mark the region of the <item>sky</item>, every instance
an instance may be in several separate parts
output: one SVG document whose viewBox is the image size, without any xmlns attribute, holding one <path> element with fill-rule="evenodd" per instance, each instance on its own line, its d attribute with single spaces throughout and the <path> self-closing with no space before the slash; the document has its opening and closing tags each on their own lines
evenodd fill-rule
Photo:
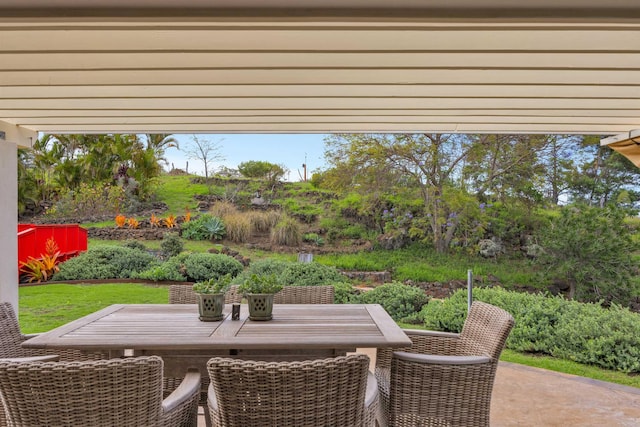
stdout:
<svg viewBox="0 0 640 427">
<path fill-rule="evenodd" d="M 310 178 L 312 171 L 325 167 L 324 156 L 324 134 L 199 134 L 195 136 L 200 140 L 207 140 L 218 142 L 221 148 L 219 153 L 226 159 L 220 162 L 215 162 L 214 169 L 216 170 L 223 165 L 230 168 L 237 169 L 238 164 L 247 161 L 263 161 L 283 165 L 290 170 L 285 176 L 286 181 L 300 181 L 303 174 L 302 164 L 307 163 L 307 177 Z M 169 148 L 165 153 L 171 169 L 171 163 L 176 168 L 185 170 L 188 162 L 188 172 L 204 176 L 204 166 L 202 161 L 188 158 L 184 149 L 193 145 L 193 134 L 173 134 L 178 141 L 181 149 Z"/>
</svg>

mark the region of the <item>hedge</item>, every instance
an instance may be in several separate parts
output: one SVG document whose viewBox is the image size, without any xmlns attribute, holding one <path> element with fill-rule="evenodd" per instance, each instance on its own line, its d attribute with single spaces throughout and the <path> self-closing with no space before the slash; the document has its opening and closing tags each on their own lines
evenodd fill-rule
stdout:
<svg viewBox="0 0 640 427">
<path fill-rule="evenodd" d="M 602 368 L 630 373 L 640 373 L 640 315 L 618 305 L 613 305 L 607 308 L 595 303 L 581 303 L 558 296 L 550 296 L 542 294 L 531 294 L 505 290 L 501 288 L 482 288 L 474 290 L 474 298 L 503 308 L 514 316 L 515 325 L 506 343 L 506 347 L 515 351 L 541 353 L 585 364 L 595 365 Z M 425 326 L 429 329 L 456 332 L 461 330 L 466 315 L 467 299 L 466 290 L 459 290 L 446 300 L 430 301 L 422 310 L 420 314 Z"/>
</svg>

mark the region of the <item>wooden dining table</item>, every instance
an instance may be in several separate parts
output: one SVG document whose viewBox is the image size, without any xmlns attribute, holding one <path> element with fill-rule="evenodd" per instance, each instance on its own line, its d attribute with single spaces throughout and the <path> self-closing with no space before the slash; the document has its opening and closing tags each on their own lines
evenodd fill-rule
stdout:
<svg viewBox="0 0 640 427">
<path fill-rule="evenodd" d="M 189 367 L 196 367 L 206 374 L 206 363 L 212 356 L 223 356 L 262 360 L 294 360 L 338 356 L 354 351 L 358 348 L 394 348 L 410 346 L 412 342 L 379 304 L 287 304 L 274 306 L 272 321 L 249 321 L 248 307 L 242 304 L 239 320 L 232 320 L 230 304 L 225 306 L 223 320 L 209 322 L 199 321 L 197 304 L 116 304 L 39 335 L 23 343 L 24 347 L 54 349 L 72 348 L 88 352 L 100 352 L 112 357 L 158 355 L 164 359 L 166 376 L 182 376 Z"/>
</svg>

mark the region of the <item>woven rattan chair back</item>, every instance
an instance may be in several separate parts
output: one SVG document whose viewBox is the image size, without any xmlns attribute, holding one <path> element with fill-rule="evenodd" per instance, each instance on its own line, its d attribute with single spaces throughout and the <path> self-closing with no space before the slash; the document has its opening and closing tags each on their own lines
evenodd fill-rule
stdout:
<svg viewBox="0 0 640 427">
<path fill-rule="evenodd" d="M 364 406 L 369 358 L 363 353 L 326 359 L 288 362 L 263 362 L 224 358 L 213 358 L 208 363 L 208 371 L 211 379 L 210 396 L 210 412 L 214 425 L 222 427 L 245 427 L 250 426 L 273 427 L 364 426 Z"/>
<path fill-rule="evenodd" d="M 58 360 L 65 361 L 79 361 L 98 360 L 106 358 L 105 354 L 97 353 L 88 353 L 70 349 L 60 349 L 55 350 L 27 348 L 22 347 L 21 343 L 29 339 L 30 336 L 21 333 L 17 317 L 11 304 L 3 301 L 0 305 L 0 359 L 51 356 L 56 356 Z M 0 427 L 4 427 L 7 425 L 3 408 L 0 405 Z"/>
<path fill-rule="evenodd" d="M 21 333 L 15 312 L 14 311 L 11 304 L 7 302 L 0 303 L 0 358 L 5 358 L 26 357 L 31 355 L 21 347 L 21 343 L 25 340 L 25 336 Z"/>
<path fill-rule="evenodd" d="M 69 349 L 60 349 L 52 350 L 25 348 L 21 346 L 21 343 L 32 337 L 21 333 L 17 317 L 11 303 L 4 302 L 0 304 L 0 358 L 38 357 L 39 356 L 57 355 L 61 361 L 99 360 L 107 357 L 100 353 L 87 353 Z"/>
<path fill-rule="evenodd" d="M 334 286 L 284 286 L 282 290 L 274 295 L 274 304 L 332 304 L 334 301 Z M 169 304 L 196 304 L 196 295 L 190 286 L 182 285 L 170 285 L 169 290 Z M 242 295 L 238 292 L 238 285 L 232 285 L 225 295 L 225 303 L 240 303 L 242 299 Z"/>
<path fill-rule="evenodd" d="M 471 309 L 460 334 L 464 353 L 471 355 L 486 355 L 490 357 L 497 363 L 506 341 L 514 324 L 514 319 L 509 313 L 498 307 L 482 302 L 477 301 L 472 304 Z"/>
<path fill-rule="evenodd" d="M 192 410 L 182 419 L 165 420 L 162 405 L 162 387 L 163 363 L 159 356 L 80 362 L 32 362 L 0 361 L 0 390 L 5 408 L 12 425 L 16 427 L 57 426 L 127 427 L 177 425 L 193 425 L 196 421 L 196 410 L 195 401 L 191 404 Z"/>
<path fill-rule="evenodd" d="M 274 304 L 334 304 L 334 287 L 329 285 L 327 286 L 284 286 L 282 290 L 274 295 Z"/>
<path fill-rule="evenodd" d="M 196 295 L 191 286 L 185 285 L 169 285 L 169 304 L 197 304 Z M 240 303 L 243 297 L 238 292 L 238 285 L 232 285 L 225 295 L 225 304 Z"/>
<path fill-rule="evenodd" d="M 513 317 L 505 311 L 492 305 L 477 301 L 473 304 L 460 334 L 425 331 L 405 331 L 414 343 L 410 348 L 396 349 L 392 352 L 379 350 L 376 365 L 376 374 L 380 390 L 382 405 L 390 427 L 427 426 L 470 427 L 488 427 L 491 396 L 499 357 L 514 323 Z"/>
</svg>

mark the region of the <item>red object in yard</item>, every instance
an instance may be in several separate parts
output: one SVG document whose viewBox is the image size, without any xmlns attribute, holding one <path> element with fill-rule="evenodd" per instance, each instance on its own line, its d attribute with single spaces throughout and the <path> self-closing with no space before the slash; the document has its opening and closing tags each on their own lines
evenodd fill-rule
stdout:
<svg viewBox="0 0 640 427">
<path fill-rule="evenodd" d="M 18 224 L 18 266 L 20 269 L 20 262 L 26 261 L 31 257 L 39 259 L 46 253 L 45 245 L 49 238 L 53 238 L 58 246 L 60 254 L 60 259 L 63 261 L 87 250 L 87 230 L 81 227 L 77 224 L 54 224 L 50 225 Z"/>
</svg>

